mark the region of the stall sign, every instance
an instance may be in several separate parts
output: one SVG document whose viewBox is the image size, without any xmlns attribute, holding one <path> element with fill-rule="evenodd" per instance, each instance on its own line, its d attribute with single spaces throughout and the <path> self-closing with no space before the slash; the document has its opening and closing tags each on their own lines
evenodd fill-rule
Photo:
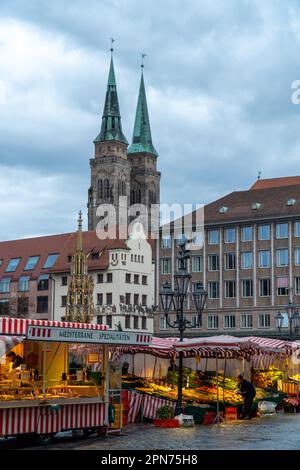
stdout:
<svg viewBox="0 0 300 470">
<path fill-rule="evenodd" d="M 120 345 L 129 344 L 140 345 L 145 346 L 149 345 L 152 336 L 148 334 L 144 334 L 133 332 L 91 330 L 53 327 L 29 326 L 27 332 L 27 339 L 30 340 L 49 341 L 62 342 L 83 343 L 106 344 L 122 344 Z"/>
</svg>

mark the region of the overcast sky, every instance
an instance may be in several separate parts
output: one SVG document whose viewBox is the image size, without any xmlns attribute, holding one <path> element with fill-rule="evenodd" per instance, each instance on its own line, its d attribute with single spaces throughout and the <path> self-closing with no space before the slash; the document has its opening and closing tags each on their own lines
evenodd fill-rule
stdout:
<svg viewBox="0 0 300 470">
<path fill-rule="evenodd" d="M 255 181 L 259 170 L 264 178 L 300 174 L 300 107 L 291 103 L 292 82 L 300 77 L 300 2 L 291 0 L 162 0 L 0 0 L 0 240 L 71 231 L 76 227 L 77 211 L 82 208 L 86 216 L 87 193 L 90 181 L 89 159 L 93 156 L 93 140 L 99 131 L 109 65 L 109 37 L 115 38 L 115 68 L 124 134 L 131 141 L 140 74 L 140 52 L 146 53 L 145 78 L 153 141 L 159 154 L 158 169 L 162 172 L 161 202 L 206 203 L 234 190 L 246 189 Z"/>
</svg>

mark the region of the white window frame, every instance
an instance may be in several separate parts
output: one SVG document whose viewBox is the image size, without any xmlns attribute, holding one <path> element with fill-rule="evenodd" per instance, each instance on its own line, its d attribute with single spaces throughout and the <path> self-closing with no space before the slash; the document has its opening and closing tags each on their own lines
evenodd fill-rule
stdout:
<svg viewBox="0 0 300 470">
<path fill-rule="evenodd" d="M 288 248 L 279 248 L 281 249 L 276 249 L 276 267 L 284 267 L 288 266 L 289 262 L 289 257 Z M 282 253 L 285 252 L 286 254 L 286 262 L 285 264 L 281 264 L 280 261 L 280 254 Z"/>
<path fill-rule="evenodd" d="M 294 250 L 294 262 L 295 266 L 299 266 L 300 264 L 300 247 L 295 247 Z M 296 253 L 299 253 L 299 258 L 298 256 L 299 262 L 296 262 L 296 257 L 297 259 Z"/>
<path fill-rule="evenodd" d="M 262 329 L 266 329 L 271 328 L 271 314 L 269 313 L 259 313 L 258 316 L 258 328 Z M 267 316 L 269 320 L 268 321 L 269 325 L 265 325 Z M 262 323 L 264 324 L 262 326 L 261 322 L 261 319 L 264 319 Z"/>
<path fill-rule="evenodd" d="M 225 285 L 224 288 L 225 286 L 225 298 L 231 299 L 236 298 L 236 292 L 237 294 L 236 289 L 236 280 L 231 280 L 229 279 L 224 281 Z M 233 296 L 227 296 L 227 283 L 230 283 L 228 282 L 233 282 L 234 284 L 234 293 L 235 295 Z"/>
<path fill-rule="evenodd" d="M 282 222 L 280 223 L 276 223 L 276 239 L 287 239 L 288 237 L 288 231 L 289 233 L 288 227 L 288 223 L 286 222 Z M 284 236 L 280 236 L 280 227 L 282 226 L 286 226 L 287 228 L 287 234 Z"/>
<path fill-rule="evenodd" d="M 234 252 L 226 252 L 228 253 L 224 253 L 224 267 L 225 271 L 232 271 L 236 270 L 236 253 Z M 232 255 L 234 259 L 234 268 L 228 268 L 227 265 L 227 260 L 229 255 Z"/>
<path fill-rule="evenodd" d="M 253 296 L 253 279 L 243 279 L 241 280 L 242 288 L 242 298 L 252 298 Z M 244 283 L 246 282 L 250 282 L 251 289 L 250 289 L 251 291 L 251 295 L 244 295 Z"/>
<path fill-rule="evenodd" d="M 213 281 L 208 281 L 208 298 L 213 300 L 215 299 L 219 299 L 220 295 L 220 287 L 218 279 Z M 216 284 L 217 288 L 217 296 L 215 297 L 213 297 L 209 294 L 211 294 L 211 286 L 213 283 Z"/>
<path fill-rule="evenodd" d="M 259 263 L 259 268 L 266 269 L 270 268 L 271 264 L 271 252 L 268 248 L 267 250 L 260 250 L 258 251 Z M 268 253 L 269 255 L 269 264 L 266 266 L 262 266 L 261 263 L 261 254 L 263 253 Z"/>
<path fill-rule="evenodd" d="M 242 226 L 241 229 L 241 241 L 244 242 L 249 242 L 253 241 L 253 226 Z M 251 237 L 249 238 L 245 238 L 244 235 L 244 230 L 247 229 L 251 229 Z"/>
<path fill-rule="evenodd" d="M 171 274 L 172 268 L 172 266 L 171 257 L 162 257 L 160 260 L 161 264 L 160 269 L 161 267 L 161 275 L 164 275 Z M 164 263 L 167 259 L 168 261 L 168 263 L 167 263 L 170 268 L 170 270 L 166 272 L 166 271 L 162 268 L 166 266 L 165 265 Z"/>
<path fill-rule="evenodd" d="M 208 254 L 208 271 L 211 272 L 218 272 L 220 269 L 220 265 L 219 254 L 215 253 L 210 253 L 212 254 Z M 216 257 L 217 263 L 217 269 L 211 269 L 211 261 L 212 257 Z"/>
<path fill-rule="evenodd" d="M 253 314 L 249 313 L 244 313 L 240 315 L 240 328 L 243 329 L 252 329 L 253 327 Z M 242 319 L 245 318 L 246 320 L 246 326 L 243 326 L 243 324 Z M 251 326 L 249 326 L 249 318 L 251 321 Z"/>
<path fill-rule="evenodd" d="M 260 278 L 259 281 L 259 297 L 266 298 L 266 297 L 270 297 L 271 295 L 271 279 L 269 278 Z M 269 294 L 267 295 L 262 295 L 261 282 L 265 280 L 268 280 L 269 282 Z"/>
<path fill-rule="evenodd" d="M 202 272 L 203 268 L 203 259 L 202 255 L 192 255 L 191 258 L 192 272 Z M 195 269 L 195 264 L 196 258 L 200 259 L 200 269 Z M 198 265 L 198 262 L 197 263 Z"/>
<path fill-rule="evenodd" d="M 232 243 L 236 243 L 236 228 L 225 228 L 224 231 L 224 243 L 228 244 Z M 228 234 L 231 232 L 235 233 L 234 234 L 234 240 L 232 241 L 228 241 Z"/>
<path fill-rule="evenodd" d="M 235 329 L 236 327 L 236 318 L 235 314 L 225 314 L 223 318 L 223 328 L 226 329 Z M 229 326 L 226 326 L 226 322 L 225 321 L 227 318 L 229 321 Z M 233 325 L 231 324 L 232 322 L 233 324 Z"/>
<path fill-rule="evenodd" d="M 172 245 L 172 239 L 171 235 L 164 235 L 166 236 L 162 236 L 161 241 L 161 248 L 164 249 L 171 249 Z M 166 243 L 167 242 L 169 243 Z"/>
<path fill-rule="evenodd" d="M 260 224 L 258 227 L 258 239 L 261 241 L 270 240 L 271 236 L 271 228 L 270 224 Z M 262 238 L 261 235 L 261 228 L 264 227 L 268 227 L 268 237 L 266 238 Z"/>
<path fill-rule="evenodd" d="M 295 238 L 299 238 L 300 236 L 300 221 L 294 221 L 294 236 Z M 297 232 L 296 227 L 299 226 L 299 230 L 297 235 Z"/>
<path fill-rule="evenodd" d="M 219 327 L 219 318 L 217 314 L 209 314 L 207 317 L 207 329 L 213 329 L 217 330 Z M 209 321 L 212 320 L 213 326 L 209 326 Z"/>
<path fill-rule="evenodd" d="M 220 241 L 220 230 L 218 229 L 211 229 L 209 230 L 208 231 L 208 245 L 218 245 Z M 217 233 L 217 242 L 212 242 L 211 237 L 210 238 L 211 233 L 215 233 L 213 232 Z"/>
<path fill-rule="evenodd" d="M 245 252 L 241 252 L 241 269 L 247 269 L 245 270 L 252 269 L 253 269 L 253 252 L 251 251 L 243 251 Z M 246 254 L 251 256 L 251 260 L 250 265 L 249 267 L 245 267 L 244 258 L 244 257 Z"/>
</svg>

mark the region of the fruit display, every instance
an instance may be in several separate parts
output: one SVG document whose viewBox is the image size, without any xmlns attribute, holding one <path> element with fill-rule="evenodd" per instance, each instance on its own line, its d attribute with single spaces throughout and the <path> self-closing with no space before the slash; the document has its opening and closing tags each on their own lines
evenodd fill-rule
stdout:
<svg viewBox="0 0 300 470">
<path fill-rule="evenodd" d="M 206 376 L 197 377 L 196 373 L 193 371 L 191 379 L 192 386 L 187 387 L 186 381 L 184 380 L 184 387 L 182 392 L 183 396 L 183 400 L 187 403 L 212 403 L 217 401 L 217 384 L 216 377 Z M 124 377 L 123 382 L 138 391 L 144 393 L 158 397 L 175 401 L 177 398 L 177 387 L 175 384 L 175 379 L 176 375 L 174 372 L 173 383 L 159 384 L 149 379 L 133 378 Z M 242 397 L 238 392 L 238 388 L 237 379 L 233 378 L 220 378 L 219 383 L 219 400 L 232 405 L 242 404 L 243 400 Z M 272 396 L 266 391 L 257 387 L 256 392 L 256 399 L 262 399 Z"/>
<path fill-rule="evenodd" d="M 289 379 L 294 381 L 296 382 L 300 382 L 300 374 L 296 374 L 294 375 L 289 377 Z"/>
<path fill-rule="evenodd" d="M 281 370 L 275 367 L 269 367 L 271 368 L 265 370 L 259 369 L 254 369 L 252 373 L 252 380 L 255 386 L 265 389 L 272 389 L 276 388 L 276 387 L 278 380 L 283 378 L 284 372 Z"/>
</svg>

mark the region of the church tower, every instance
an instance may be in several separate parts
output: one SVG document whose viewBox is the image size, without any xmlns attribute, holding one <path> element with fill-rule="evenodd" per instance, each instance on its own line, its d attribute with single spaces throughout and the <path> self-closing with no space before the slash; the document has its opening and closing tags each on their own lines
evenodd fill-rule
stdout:
<svg viewBox="0 0 300 470">
<path fill-rule="evenodd" d="M 130 163 L 127 158 L 127 151 L 128 143 L 122 131 L 121 118 L 119 106 L 113 59 L 113 48 L 111 48 L 111 59 L 105 100 L 100 133 L 94 140 L 95 150 L 94 158 L 90 159 L 91 177 L 91 185 L 88 195 L 88 230 L 95 230 L 100 217 L 96 215 L 97 207 L 103 204 L 110 204 L 114 206 L 116 213 L 116 224 L 119 224 L 120 201 L 118 197 L 123 196 L 122 200 L 125 206 L 129 204 L 130 186 Z"/>
<path fill-rule="evenodd" d="M 130 204 L 142 203 L 149 210 L 152 204 L 160 204 L 160 172 L 157 171 L 157 159 L 158 155 L 153 145 L 152 140 L 149 116 L 145 89 L 143 69 L 145 65 L 141 64 L 141 75 L 139 93 L 137 104 L 136 111 L 132 143 L 128 149 L 128 159 L 131 164 L 130 193 Z M 148 218 L 148 229 L 153 228 L 153 225 L 159 221 Z"/>
</svg>

